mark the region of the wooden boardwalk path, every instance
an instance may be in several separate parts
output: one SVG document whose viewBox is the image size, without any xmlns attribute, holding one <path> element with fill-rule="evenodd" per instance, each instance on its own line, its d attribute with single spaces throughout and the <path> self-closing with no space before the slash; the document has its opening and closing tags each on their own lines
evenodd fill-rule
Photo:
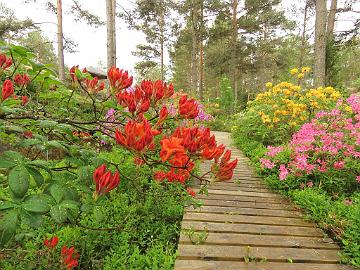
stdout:
<svg viewBox="0 0 360 270">
<path fill-rule="evenodd" d="M 212 184 L 208 189 L 208 196 L 202 195 L 196 196 L 204 202 L 201 208 L 187 208 L 183 217 L 182 226 L 178 249 L 178 255 L 175 265 L 175 270 L 199 269 L 238 270 L 341 270 L 354 269 L 351 267 L 339 264 L 339 247 L 319 229 L 312 223 L 305 221 L 292 204 L 279 195 L 269 191 L 248 164 L 248 160 L 239 150 L 231 146 L 230 133 L 214 132 L 218 142 L 226 145 L 232 149 L 232 158 L 238 158 L 239 162 L 232 180 L 225 182 Z M 203 167 L 210 166 L 204 163 Z"/>
</svg>

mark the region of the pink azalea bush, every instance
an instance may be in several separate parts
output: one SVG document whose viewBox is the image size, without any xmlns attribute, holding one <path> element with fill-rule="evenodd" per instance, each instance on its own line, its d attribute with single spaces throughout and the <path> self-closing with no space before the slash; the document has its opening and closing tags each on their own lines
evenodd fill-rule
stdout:
<svg viewBox="0 0 360 270">
<path fill-rule="evenodd" d="M 360 166 L 359 162 L 360 154 L 360 95 L 353 94 L 345 101 L 339 100 L 336 108 L 330 111 L 324 111 L 317 113 L 315 117 L 308 123 L 303 124 L 298 132 L 293 135 L 291 140 L 286 147 L 275 147 L 269 146 L 268 151 L 260 161 L 263 169 L 270 170 L 278 170 L 279 178 L 282 181 L 292 178 L 302 188 L 306 187 L 319 186 L 330 192 L 352 192 L 360 188 Z"/>
</svg>

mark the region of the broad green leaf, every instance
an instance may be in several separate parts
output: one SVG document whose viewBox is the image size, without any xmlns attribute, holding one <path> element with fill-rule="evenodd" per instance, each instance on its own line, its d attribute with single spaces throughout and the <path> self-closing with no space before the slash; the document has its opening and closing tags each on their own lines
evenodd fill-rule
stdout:
<svg viewBox="0 0 360 270">
<path fill-rule="evenodd" d="M 55 121 L 49 120 L 42 120 L 38 121 L 38 122 L 40 126 L 40 127 L 45 128 L 53 128 L 57 126 L 59 124 Z"/>
<path fill-rule="evenodd" d="M 9 211 L 4 214 L 0 214 L 0 246 L 3 246 L 15 235 L 19 220 L 18 211 L 12 210 L 10 211 Z"/>
<path fill-rule="evenodd" d="M 51 216 L 54 220 L 56 222 L 60 224 L 60 223 L 64 223 L 67 219 L 68 217 L 66 208 L 59 206 L 61 205 L 56 205 L 51 208 L 50 213 Z"/>
<path fill-rule="evenodd" d="M 70 200 L 65 200 L 63 201 L 62 201 L 60 205 L 63 207 L 77 211 L 79 211 L 79 207 L 77 202 Z"/>
<path fill-rule="evenodd" d="M 46 143 L 46 147 L 48 148 L 52 147 L 55 148 L 66 149 L 65 146 L 58 141 L 49 141 L 47 142 Z"/>
<path fill-rule="evenodd" d="M 3 158 L 7 159 L 5 160 L 10 160 L 16 163 L 17 164 L 18 164 L 22 163 L 25 159 L 20 153 L 13 151 L 6 151 L 5 153 L 4 151 Z"/>
<path fill-rule="evenodd" d="M 29 187 L 29 180 L 30 176 L 28 171 L 27 170 L 24 166 L 15 166 L 10 172 L 8 176 L 8 180 L 9 186 L 10 189 L 17 198 L 22 198 L 26 193 Z"/>
<path fill-rule="evenodd" d="M 36 169 L 30 166 L 26 166 L 26 167 L 28 171 L 35 181 L 37 186 L 39 187 L 43 185 L 44 183 L 44 178 L 42 174 Z"/>
<path fill-rule="evenodd" d="M 17 207 L 18 205 L 12 202 L 8 201 L 0 201 L 0 211 L 9 209 Z"/>
<path fill-rule="evenodd" d="M 65 193 L 65 189 L 61 186 L 57 184 L 52 184 L 50 188 L 50 193 L 57 203 L 60 203 L 63 198 Z"/>
<path fill-rule="evenodd" d="M 22 208 L 29 212 L 37 213 L 39 214 L 43 214 L 47 213 L 50 209 L 50 206 L 49 206 L 47 201 L 40 195 L 30 195 L 30 196 L 25 199 L 25 200 L 22 204 Z"/>
<path fill-rule="evenodd" d="M 32 212 L 27 212 L 29 211 L 22 210 L 20 215 L 22 222 L 23 222 L 33 228 L 39 228 L 42 224 L 43 219 L 41 214 L 36 213 Z"/>
<path fill-rule="evenodd" d="M 0 157 L 0 168 L 4 168 L 4 169 L 8 168 L 12 168 L 12 167 L 16 166 L 16 163 L 12 162 L 14 161 L 4 159 L 3 157 Z"/>
<path fill-rule="evenodd" d="M 19 144 L 20 147 L 28 147 L 33 145 L 40 144 L 43 142 L 37 139 L 26 139 L 24 140 L 20 143 Z"/>
</svg>

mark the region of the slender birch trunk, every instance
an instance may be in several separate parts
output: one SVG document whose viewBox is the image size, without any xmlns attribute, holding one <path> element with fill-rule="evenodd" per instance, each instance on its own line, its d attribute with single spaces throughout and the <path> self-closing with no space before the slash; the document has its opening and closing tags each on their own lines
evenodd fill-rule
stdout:
<svg viewBox="0 0 360 270">
<path fill-rule="evenodd" d="M 63 35 L 62 16 L 62 0 L 57 0 L 57 33 L 58 53 L 58 67 L 59 77 L 60 81 L 64 82 L 65 80 L 65 73 L 64 54 L 64 50 Z"/>
</svg>

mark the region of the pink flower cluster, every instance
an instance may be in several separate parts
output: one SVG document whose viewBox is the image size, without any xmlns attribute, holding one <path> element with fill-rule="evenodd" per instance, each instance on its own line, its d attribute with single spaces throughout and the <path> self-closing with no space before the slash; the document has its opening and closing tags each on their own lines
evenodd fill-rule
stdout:
<svg viewBox="0 0 360 270">
<path fill-rule="evenodd" d="M 287 164 L 283 164 L 277 159 L 277 155 L 285 149 L 281 147 L 268 147 L 268 151 L 265 158 L 260 159 L 262 168 L 272 169 L 279 165 L 279 179 L 284 180 L 291 174 L 296 176 L 322 173 L 332 173 L 335 171 L 344 170 L 355 180 L 360 183 L 360 172 L 353 168 L 347 170 L 346 163 L 356 160 L 360 157 L 360 95 L 352 95 L 347 100 L 347 105 L 340 101 L 338 103 L 338 107 L 330 112 L 319 112 L 312 121 L 303 125 L 298 132 L 294 134 L 287 147 L 291 150 L 290 160 Z M 341 109 L 343 105 L 351 107 L 351 113 Z"/>
</svg>

